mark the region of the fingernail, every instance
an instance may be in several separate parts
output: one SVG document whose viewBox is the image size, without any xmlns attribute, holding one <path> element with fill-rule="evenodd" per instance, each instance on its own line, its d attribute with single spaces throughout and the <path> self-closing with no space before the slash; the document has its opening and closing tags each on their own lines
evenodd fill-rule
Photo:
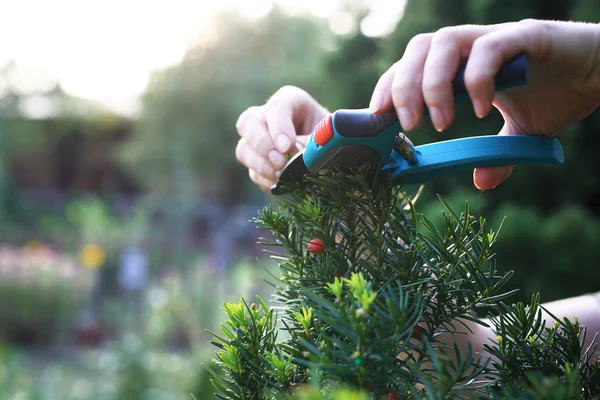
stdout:
<svg viewBox="0 0 600 400">
<path fill-rule="evenodd" d="M 282 172 L 281 170 L 277 170 L 275 173 L 275 176 L 278 178 L 281 176 Z"/>
<path fill-rule="evenodd" d="M 379 111 L 382 106 L 382 93 L 379 91 L 375 91 L 377 92 L 374 92 L 370 101 L 369 110 L 371 113 L 375 113 Z"/>
<path fill-rule="evenodd" d="M 480 99 L 476 98 L 472 99 L 472 100 L 474 111 L 477 117 L 479 118 L 483 118 L 485 115 L 485 111 L 483 105 L 483 104 Z"/>
<path fill-rule="evenodd" d="M 415 126 L 415 119 L 414 119 L 412 114 L 411 113 L 408 109 L 404 107 L 400 107 L 397 111 L 403 130 L 407 131 L 413 129 Z"/>
<path fill-rule="evenodd" d="M 444 130 L 445 126 L 445 118 L 443 113 L 440 108 L 436 107 L 430 107 L 429 110 L 431 120 L 433 125 L 438 132 L 442 132 Z"/>
<path fill-rule="evenodd" d="M 284 153 L 288 151 L 291 145 L 291 141 L 288 136 L 284 133 L 280 133 L 277 137 L 276 139 L 276 143 L 278 150 L 282 153 Z"/>
<path fill-rule="evenodd" d="M 286 160 L 284 156 L 276 150 L 270 150 L 268 154 L 268 158 L 275 168 L 280 168 L 284 166 L 286 162 Z"/>
</svg>

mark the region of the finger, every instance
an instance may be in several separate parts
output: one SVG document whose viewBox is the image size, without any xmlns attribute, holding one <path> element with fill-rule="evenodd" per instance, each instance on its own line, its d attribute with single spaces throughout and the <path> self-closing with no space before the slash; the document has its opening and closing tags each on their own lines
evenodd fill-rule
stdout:
<svg viewBox="0 0 600 400">
<path fill-rule="evenodd" d="M 305 148 L 307 143 L 311 136 L 309 135 L 301 135 L 303 136 L 298 136 L 296 139 L 296 146 L 299 151 L 300 151 Z"/>
<path fill-rule="evenodd" d="M 294 124 L 294 119 L 297 114 L 301 114 L 300 109 L 305 106 L 308 101 L 304 91 L 298 88 L 291 86 L 284 86 L 275 93 L 269 100 L 265 106 L 266 114 L 266 121 L 270 137 L 279 152 L 283 154 L 288 154 L 295 143 L 297 134 Z"/>
<path fill-rule="evenodd" d="M 520 53 L 525 52 L 534 60 L 539 60 L 545 58 L 550 49 L 551 36 L 546 32 L 547 26 L 543 21 L 522 21 L 508 26 L 483 36 L 474 41 L 465 72 L 465 84 L 473 103 L 475 113 L 480 117 L 487 115 L 492 109 L 495 88 L 494 77 L 505 62 Z"/>
<path fill-rule="evenodd" d="M 510 166 L 494 167 L 482 168 L 478 168 L 474 170 L 473 178 L 474 184 L 478 189 L 483 190 L 488 190 L 493 189 L 509 178 L 515 166 L 511 164 Z"/>
<path fill-rule="evenodd" d="M 247 142 L 257 155 L 270 164 L 275 169 L 282 169 L 286 162 L 285 157 L 278 151 L 277 151 L 269 133 L 264 116 L 264 110 L 260 107 L 251 107 L 242 114 L 236 124 L 239 133 Z"/>
<path fill-rule="evenodd" d="M 424 108 L 422 91 L 421 87 L 423 75 L 423 69 L 433 34 L 422 34 L 414 37 L 409 43 L 403 56 L 395 67 L 393 81 L 391 87 L 391 96 L 403 130 L 409 131 L 415 128 L 419 125 L 422 118 Z"/>
<path fill-rule="evenodd" d="M 266 193 L 271 193 L 271 187 L 277 182 L 272 180 L 271 180 L 259 174 L 254 170 L 250 168 L 249 173 L 250 179 L 257 185 L 261 188 L 260 189 Z"/>
<path fill-rule="evenodd" d="M 474 185 L 481 190 L 489 190 L 494 188 L 509 178 L 516 165 L 507 165 L 498 167 L 478 168 L 474 170 L 473 177 Z M 509 135 L 518 133 L 514 126 L 509 122 L 505 122 L 498 135 Z"/>
<path fill-rule="evenodd" d="M 424 101 L 428 108 L 431 120 L 436 130 L 441 131 L 448 128 L 454 120 L 454 96 L 452 83 L 462 60 L 468 57 L 473 42 L 479 37 L 494 28 L 489 26 L 465 25 L 465 26 L 442 28 L 433 35 L 423 70 L 422 92 Z"/>
<path fill-rule="evenodd" d="M 391 93 L 391 89 L 393 81 L 396 64 L 394 64 L 380 77 L 374 89 L 369 106 L 369 112 L 374 113 L 380 113 L 388 111 L 393 108 L 393 102 Z"/>
<path fill-rule="evenodd" d="M 273 180 L 277 180 L 277 173 L 275 169 L 261 157 L 256 153 L 245 138 L 242 138 L 238 143 L 236 150 L 236 157 L 239 162 L 246 167 L 253 170 L 260 175 L 268 179 Z"/>
</svg>

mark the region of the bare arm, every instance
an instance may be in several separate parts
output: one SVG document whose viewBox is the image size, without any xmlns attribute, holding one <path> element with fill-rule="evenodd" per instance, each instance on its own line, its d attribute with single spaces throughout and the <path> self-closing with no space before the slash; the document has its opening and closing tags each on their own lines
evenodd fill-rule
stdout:
<svg viewBox="0 0 600 400">
<path fill-rule="evenodd" d="M 600 333 L 600 292 L 592 294 L 588 294 L 547 303 L 543 305 L 548 311 L 558 318 L 562 318 L 566 317 L 571 320 L 576 316 L 580 324 L 587 327 L 586 340 L 584 348 L 590 345 L 595 335 Z M 493 330 L 474 323 L 469 323 L 468 326 L 473 331 L 473 335 L 457 335 L 455 340 L 460 349 L 465 351 L 469 342 L 471 343 L 473 353 L 480 353 L 489 356 L 485 354 L 483 348 L 484 344 L 492 345 L 497 335 Z M 544 312 L 544 318 L 548 326 L 552 326 L 554 322 L 553 318 Z"/>
</svg>

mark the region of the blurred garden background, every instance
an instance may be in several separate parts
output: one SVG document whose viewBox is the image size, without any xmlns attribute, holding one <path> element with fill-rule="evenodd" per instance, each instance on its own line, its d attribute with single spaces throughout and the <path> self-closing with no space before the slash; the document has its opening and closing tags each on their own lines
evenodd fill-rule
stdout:
<svg viewBox="0 0 600 400">
<path fill-rule="evenodd" d="M 400 57 L 410 37 L 448 25 L 513 21 L 525 18 L 600 21 L 600 2 L 593 0 L 337 0 L 115 1 L 1 1 L 3 22 L 0 26 L 0 399 L 188 399 L 212 399 L 212 390 L 202 363 L 210 363 L 213 351 L 206 329 L 217 329 L 222 318 L 221 302 L 260 294 L 268 298 L 265 269 L 275 268 L 255 242 L 264 234 L 249 221 L 270 199 L 251 184 L 246 170 L 235 161 L 236 119 L 247 107 L 261 104 L 279 87 L 290 84 L 304 88 L 329 109 L 366 107 L 379 75 Z M 486 217 L 496 227 L 507 216 L 497 247 L 499 269 L 516 271 L 511 285 L 522 290 L 514 299 L 526 300 L 540 290 L 543 302 L 600 290 L 600 184 L 600 134 L 600 113 L 595 113 L 560 136 L 565 150 L 566 165 L 519 167 L 508 182 L 489 192 L 476 191 L 469 172 L 454 174 L 429 182 L 417 206 L 434 220 L 441 221 L 437 192 L 458 208 L 468 199 L 473 213 Z M 502 127 L 499 113 L 479 121 L 466 104 L 458 106 L 458 118 L 452 130 L 439 135 L 426 123 L 410 137 L 417 144 L 463 136 L 493 134 Z"/>
</svg>

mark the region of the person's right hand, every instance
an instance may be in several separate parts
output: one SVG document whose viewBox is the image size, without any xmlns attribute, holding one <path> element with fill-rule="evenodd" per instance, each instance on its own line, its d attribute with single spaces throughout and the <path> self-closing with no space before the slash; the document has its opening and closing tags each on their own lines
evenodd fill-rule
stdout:
<svg viewBox="0 0 600 400">
<path fill-rule="evenodd" d="M 249 169 L 249 176 L 263 191 L 270 193 L 271 186 L 276 183 L 278 177 L 287 161 L 285 155 L 292 156 L 304 147 L 314 128 L 327 114 L 327 110 L 305 91 L 293 86 L 284 86 L 275 93 L 264 105 L 251 107 L 241 114 L 236 124 L 237 131 L 241 137 L 236 148 L 236 157 L 238 161 Z"/>
<path fill-rule="evenodd" d="M 506 121 L 499 135 L 526 134 L 553 136 L 574 123 L 584 118 L 600 106 L 600 26 L 596 24 L 554 21 L 525 20 L 494 25 L 466 25 L 443 28 L 434 33 L 417 35 L 409 43 L 402 58 L 382 75 L 373 93 L 370 109 L 376 113 L 395 109 L 406 132 L 415 129 L 422 120 L 424 108 L 428 109 L 434 126 L 439 132 L 447 129 L 454 121 L 454 102 L 451 82 L 461 61 L 467 60 L 464 79 L 475 113 L 480 117 L 487 116 L 495 106 Z M 494 93 L 494 78 L 502 64 L 519 53 L 526 53 L 531 61 L 531 78 L 528 84 L 514 90 Z M 481 189 L 492 189 L 509 177 L 514 166 L 479 168 L 474 171 L 474 184 Z"/>
</svg>

